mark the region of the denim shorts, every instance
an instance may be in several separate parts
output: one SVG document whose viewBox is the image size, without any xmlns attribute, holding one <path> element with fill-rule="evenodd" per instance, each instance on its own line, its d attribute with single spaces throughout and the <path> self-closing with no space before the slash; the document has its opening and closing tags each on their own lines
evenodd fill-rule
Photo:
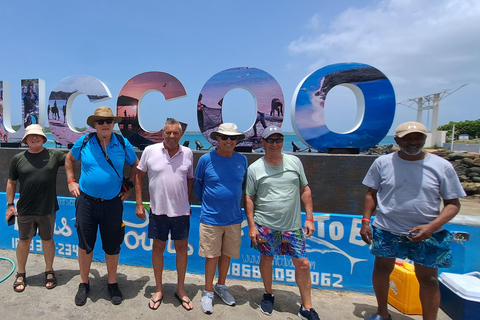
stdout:
<svg viewBox="0 0 480 320">
<path fill-rule="evenodd" d="M 371 249 L 371 253 L 377 257 L 392 258 L 409 259 L 422 266 L 433 268 L 451 268 L 453 265 L 450 247 L 451 235 L 446 229 L 433 234 L 430 238 L 420 242 L 416 242 L 410 241 L 406 235 L 399 235 L 374 227 L 373 228 L 373 239 Z"/>
<path fill-rule="evenodd" d="M 259 232 L 260 239 L 255 246 L 252 241 L 251 247 L 256 249 L 261 253 L 267 256 L 284 255 L 294 258 L 306 258 L 305 237 L 303 229 L 291 231 L 277 231 L 264 226 L 256 225 Z"/>
<path fill-rule="evenodd" d="M 161 240 L 162 241 L 167 241 L 170 232 L 170 240 L 181 240 L 188 239 L 190 226 L 190 215 L 181 216 L 177 217 L 169 217 L 166 215 L 156 215 L 150 213 L 149 216 L 148 234 L 148 238 Z"/>
</svg>

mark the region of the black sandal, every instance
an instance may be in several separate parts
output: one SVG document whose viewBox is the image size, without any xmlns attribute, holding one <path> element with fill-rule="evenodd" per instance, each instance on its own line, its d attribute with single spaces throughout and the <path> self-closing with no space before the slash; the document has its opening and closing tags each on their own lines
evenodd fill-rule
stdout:
<svg viewBox="0 0 480 320">
<path fill-rule="evenodd" d="M 57 280 L 55 276 L 55 273 L 52 269 L 51 271 L 45 271 L 45 287 L 48 289 L 52 289 L 56 287 L 57 285 Z M 52 283 L 52 285 L 51 286 L 47 286 L 48 283 Z M 48 278 L 48 275 L 52 275 L 52 278 Z"/>
<path fill-rule="evenodd" d="M 17 273 L 15 277 L 16 277 L 16 279 L 13 285 L 13 288 L 15 292 L 19 292 L 19 293 L 24 291 L 26 286 L 26 273 Z M 18 278 L 21 277 L 24 279 L 22 281 L 18 281 Z M 23 286 L 23 289 L 19 289 L 20 286 Z"/>
</svg>

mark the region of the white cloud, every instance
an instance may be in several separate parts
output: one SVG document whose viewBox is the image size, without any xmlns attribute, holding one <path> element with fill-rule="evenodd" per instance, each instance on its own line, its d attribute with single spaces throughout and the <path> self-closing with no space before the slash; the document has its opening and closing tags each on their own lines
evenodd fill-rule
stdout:
<svg viewBox="0 0 480 320">
<path fill-rule="evenodd" d="M 322 20 L 320 13 L 315 13 L 307 24 L 306 33 L 290 43 L 288 51 L 297 60 L 299 55 L 306 57 L 304 67 L 308 73 L 332 63 L 349 62 L 360 62 L 372 65 L 386 74 L 394 86 L 398 102 L 456 87 L 465 83 L 470 84 L 456 93 L 456 100 L 461 101 L 463 109 L 473 114 L 468 119 L 480 119 L 478 108 L 480 79 L 480 2 L 473 0 L 384 0 L 375 5 L 359 9 L 350 7 L 340 14 L 327 26 L 320 27 Z M 440 124 L 454 120 L 446 107 L 444 112 L 441 104 Z"/>
</svg>

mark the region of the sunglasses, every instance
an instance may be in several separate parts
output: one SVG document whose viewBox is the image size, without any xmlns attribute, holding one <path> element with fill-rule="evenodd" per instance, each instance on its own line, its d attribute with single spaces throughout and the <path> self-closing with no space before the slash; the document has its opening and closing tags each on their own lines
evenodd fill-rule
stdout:
<svg viewBox="0 0 480 320">
<path fill-rule="evenodd" d="M 114 119 L 103 119 L 95 121 L 100 125 L 101 125 L 105 124 L 103 123 L 112 124 L 113 120 Z"/>
<path fill-rule="evenodd" d="M 240 137 L 236 136 L 231 136 L 223 135 L 219 135 L 220 139 L 226 141 L 224 140 L 231 139 L 229 140 L 234 141 L 238 139 Z"/>
<path fill-rule="evenodd" d="M 271 138 L 268 138 L 264 140 L 266 141 L 266 142 L 270 144 L 274 143 L 275 141 L 278 144 L 282 143 L 284 140 L 284 138 L 279 138 L 275 139 Z"/>
</svg>

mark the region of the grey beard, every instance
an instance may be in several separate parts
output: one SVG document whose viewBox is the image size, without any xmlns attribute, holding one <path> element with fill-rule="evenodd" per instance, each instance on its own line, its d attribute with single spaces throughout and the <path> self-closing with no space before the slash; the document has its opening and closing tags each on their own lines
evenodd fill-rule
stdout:
<svg viewBox="0 0 480 320">
<path fill-rule="evenodd" d="M 410 156 L 415 156 L 419 154 L 423 151 L 423 147 L 419 147 L 418 149 L 409 148 L 409 149 L 402 147 L 401 148 L 402 152 Z"/>
</svg>

